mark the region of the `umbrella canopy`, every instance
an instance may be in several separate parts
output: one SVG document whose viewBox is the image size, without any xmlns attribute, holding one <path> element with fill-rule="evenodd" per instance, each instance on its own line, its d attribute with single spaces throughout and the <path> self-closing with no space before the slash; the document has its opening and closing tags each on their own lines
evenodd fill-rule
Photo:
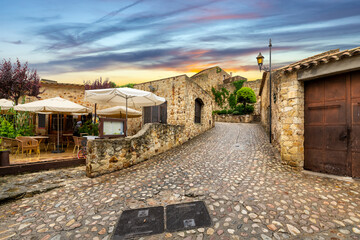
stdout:
<svg viewBox="0 0 360 240">
<path fill-rule="evenodd" d="M 54 97 L 56 98 L 53 98 L 42 100 L 32 102 L 24 104 L 19 104 L 13 108 L 17 111 L 27 111 L 41 113 L 53 113 L 53 112 L 65 114 L 78 113 L 88 113 L 92 110 L 88 108 L 65 99 L 58 97 Z M 57 138 L 57 150 L 53 151 L 53 153 L 60 153 L 64 151 L 59 149 L 59 140 L 60 136 L 59 129 L 59 116 L 58 114 L 57 121 L 57 127 L 58 131 Z"/>
<path fill-rule="evenodd" d="M 6 99 L 0 99 L 0 106 L 1 110 L 8 110 L 13 107 L 14 107 L 14 102 L 11 101 Z"/>
<path fill-rule="evenodd" d="M 150 92 L 131 88 L 111 88 L 107 89 L 103 89 L 87 90 L 85 92 L 85 100 L 93 103 L 104 104 L 120 105 L 125 106 L 127 105 L 133 107 L 143 107 L 148 106 L 159 105 L 165 102 L 165 98 L 156 95 Z"/>
<path fill-rule="evenodd" d="M 104 104 L 121 105 L 126 106 L 126 109 L 128 110 L 128 106 L 135 107 L 133 108 L 139 107 L 143 107 L 150 106 L 159 105 L 165 102 L 165 98 L 156 95 L 150 92 L 145 91 L 131 88 L 108 88 L 110 89 L 105 89 L 85 90 L 85 99 L 90 102 L 100 104 Z M 126 124 L 128 117 L 128 112 L 126 110 Z M 126 125 L 125 133 L 127 136 L 127 123 Z"/>
<path fill-rule="evenodd" d="M 13 108 L 17 111 L 26 111 L 42 113 L 50 112 L 65 113 L 90 113 L 91 111 L 92 110 L 88 108 L 65 99 L 58 97 L 54 97 L 56 98 L 53 98 L 42 100 L 32 102 L 24 104 L 19 104 Z"/>
<path fill-rule="evenodd" d="M 122 106 L 116 106 L 114 107 L 109 108 L 101 110 L 100 111 L 99 109 L 97 113 L 101 116 L 107 116 L 119 118 L 125 118 L 126 116 L 126 107 Z M 128 119 L 129 118 L 134 118 L 139 117 L 143 114 L 139 111 L 135 110 L 131 108 L 127 108 Z"/>
</svg>

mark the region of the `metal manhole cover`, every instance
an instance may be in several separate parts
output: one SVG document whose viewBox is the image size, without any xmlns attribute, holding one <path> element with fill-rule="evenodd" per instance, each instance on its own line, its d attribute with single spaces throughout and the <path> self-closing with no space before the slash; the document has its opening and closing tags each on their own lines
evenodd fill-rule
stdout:
<svg viewBox="0 0 360 240">
<path fill-rule="evenodd" d="M 203 201 L 196 201 L 198 202 L 193 202 L 181 204 L 170 205 L 166 207 L 166 224 L 167 230 L 171 232 L 196 228 L 202 227 L 206 227 L 211 225 L 211 219 L 205 205 Z"/>
<path fill-rule="evenodd" d="M 131 238 L 137 236 L 159 234 L 164 232 L 164 207 L 161 206 L 157 207 L 145 208 L 139 209 L 127 210 L 123 212 L 118 222 L 112 239 L 116 240 L 121 239 Z"/>
</svg>

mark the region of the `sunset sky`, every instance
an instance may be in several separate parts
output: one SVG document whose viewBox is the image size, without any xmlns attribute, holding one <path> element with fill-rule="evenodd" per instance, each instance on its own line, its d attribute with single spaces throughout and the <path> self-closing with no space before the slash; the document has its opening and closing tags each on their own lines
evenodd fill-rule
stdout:
<svg viewBox="0 0 360 240">
<path fill-rule="evenodd" d="M 342 50 L 360 46 L 360 0 L 316 0 L 312 1 L 302 0 L 281 1 L 271 0 L 195 0 L 191 1 L 183 0 L 86 0 L 10 1 L 0 0 L 0 58 L 15 61 L 18 57 L 22 63 L 28 61 L 30 66 L 37 69 L 42 78 L 66 82 L 81 83 L 85 80 L 94 80 L 100 77 L 107 78 L 119 84 L 143 82 L 183 74 L 190 76 L 206 67 L 219 66 L 235 75 L 240 75 L 251 80 L 261 78 L 255 59 L 260 51 L 265 57 L 265 64 L 268 64 L 268 39 L 272 37 L 273 47 L 272 61 L 275 68 L 327 50 L 338 48 Z"/>
</svg>

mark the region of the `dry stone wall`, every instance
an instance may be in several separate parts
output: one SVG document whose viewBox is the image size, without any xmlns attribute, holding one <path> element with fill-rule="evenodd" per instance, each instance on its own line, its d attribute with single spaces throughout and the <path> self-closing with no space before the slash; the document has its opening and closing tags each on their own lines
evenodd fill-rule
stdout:
<svg viewBox="0 0 360 240">
<path fill-rule="evenodd" d="M 173 77 L 134 85 L 134 88 L 147 91 L 150 91 L 150 85 L 155 89 L 154 93 L 159 96 L 164 97 L 167 101 L 167 123 L 173 125 L 183 125 L 185 128 L 184 133 L 186 137 L 191 138 L 213 127 L 214 126 L 214 122 L 212 114 L 213 108 L 212 109 L 213 101 L 212 97 L 197 84 L 185 75 Z M 143 118 L 139 118 L 135 119 L 131 119 L 129 123 L 129 132 L 132 134 L 140 130 L 143 124 Z M 201 110 L 201 123 L 195 123 L 195 101 L 197 98 L 201 99 L 204 104 Z"/>
<path fill-rule="evenodd" d="M 95 177 L 107 173 L 123 169 L 139 163 L 155 155 L 163 152 L 181 144 L 187 140 L 184 134 L 184 126 L 164 124 L 154 123 L 149 124 L 145 124 L 144 128 L 139 132 L 136 135 L 124 138 L 110 139 L 104 139 L 90 140 L 88 143 L 88 153 L 86 161 L 86 173 L 88 177 Z"/>
<path fill-rule="evenodd" d="M 273 144 L 280 152 L 282 161 L 286 164 L 296 167 L 303 167 L 304 161 L 304 87 L 303 82 L 297 80 L 297 73 L 285 74 L 279 71 L 274 71 L 272 75 L 272 94 L 271 98 L 272 102 L 272 136 Z M 266 82 L 262 91 L 261 100 L 261 122 L 268 133 L 269 127 L 269 83 L 269 74 L 267 74 Z"/>
</svg>

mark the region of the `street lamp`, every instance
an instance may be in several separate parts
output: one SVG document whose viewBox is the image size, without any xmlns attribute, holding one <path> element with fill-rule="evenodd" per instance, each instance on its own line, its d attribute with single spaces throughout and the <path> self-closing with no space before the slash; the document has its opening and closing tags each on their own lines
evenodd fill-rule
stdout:
<svg viewBox="0 0 360 240">
<path fill-rule="evenodd" d="M 272 141 L 272 129 L 271 131 L 272 125 L 272 120 L 271 122 L 272 114 L 272 92 L 271 85 L 272 87 L 271 78 L 271 48 L 272 46 L 271 39 L 269 39 L 269 136 L 270 144 Z M 256 57 L 260 72 L 263 70 L 267 71 L 267 69 L 264 65 L 263 67 L 263 62 L 264 56 L 262 56 L 261 51 L 257 57 Z"/>
</svg>

